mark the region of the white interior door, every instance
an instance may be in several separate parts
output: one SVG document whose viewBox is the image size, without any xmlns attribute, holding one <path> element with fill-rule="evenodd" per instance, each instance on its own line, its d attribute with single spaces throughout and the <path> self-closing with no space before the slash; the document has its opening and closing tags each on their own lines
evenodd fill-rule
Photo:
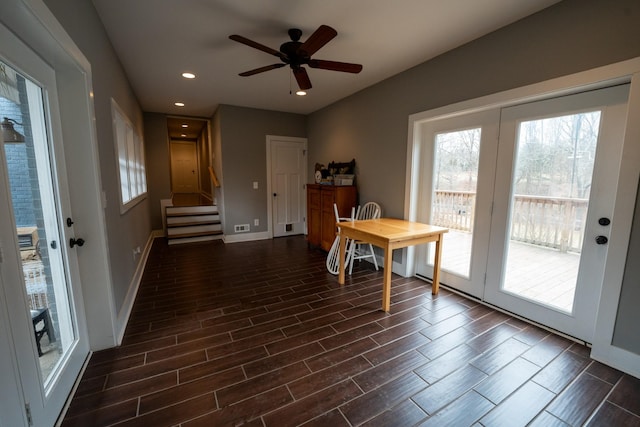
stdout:
<svg viewBox="0 0 640 427">
<path fill-rule="evenodd" d="M 306 140 L 297 138 L 275 137 L 269 137 L 268 142 L 269 152 L 267 153 L 269 157 L 271 204 L 271 215 L 273 236 L 278 237 L 288 235 L 305 234 L 305 208 L 306 204 L 305 193 L 306 165 Z"/>
<path fill-rule="evenodd" d="M 497 163 L 490 245 L 485 294 L 486 301 L 585 341 L 592 342 L 607 253 L 607 241 L 611 224 L 621 158 L 629 85 L 622 85 L 503 109 Z"/>
<path fill-rule="evenodd" d="M 177 141 L 171 141 L 171 151 L 172 192 L 177 193 L 195 193 L 199 192 L 198 179 L 197 152 L 195 142 Z"/>
<path fill-rule="evenodd" d="M 12 338 L 1 345 L 9 347 L 15 356 L 13 363 L 16 381 L 20 386 L 15 391 L 22 401 L 23 421 L 31 418 L 32 425 L 54 425 L 89 352 L 87 333 L 84 322 L 76 250 L 70 247 L 70 239 L 74 237 L 72 223 L 67 225 L 65 219 L 72 217 L 66 180 L 66 168 L 60 140 L 61 131 L 58 120 L 55 72 L 0 24 L 0 34 L 4 43 L 0 48 L 0 66 L 10 82 L 0 93 L 0 116 L 10 118 L 14 128 L 20 135 L 6 139 L 0 137 L 0 200 L 0 248 L 0 283 L 2 287 L 0 309 L 7 314 L 8 324 L 4 326 Z"/>
</svg>

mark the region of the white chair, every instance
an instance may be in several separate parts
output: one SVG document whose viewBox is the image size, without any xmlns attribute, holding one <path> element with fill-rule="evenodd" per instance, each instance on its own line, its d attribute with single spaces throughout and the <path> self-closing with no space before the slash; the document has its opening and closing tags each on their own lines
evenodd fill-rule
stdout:
<svg viewBox="0 0 640 427">
<path fill-rule="evenodd" d="M 378 270 L 378 266 L 372 244 L 365 242 L 357 241 L 353 241 L 350 246 L 350 250 L 347 256 L 347 259 L 349 267 L 349 274 L 352 274 L 354 260 L 366 259 L 367 258 L 372 258 L 376 271 Z M 356 216 L 357 220 L 377 219 L 381 217 L 381 209 L 380 205 L 374 202 L 367 202 L 361 209 L 359 206 Z"/>
<path fill-rule="evenodd" d="M 327 269 L 332 275 L 337 275 L 339 271 L 339 227 L 338 232 L 328 254 L 326 262 Z M 337 205 L 335 202 L 333 205 L 335 217 L 337 223 L 345 221 L 353 221 L 358 214 L 352 206 L 351 217 L 349 218 L 339 216 Z M 346 245 L 346 253 L 345 265 L 346 267 L 349 263 L 351 252 L 352 241 L 348 238 L 345 243 Z"/>
</svg>

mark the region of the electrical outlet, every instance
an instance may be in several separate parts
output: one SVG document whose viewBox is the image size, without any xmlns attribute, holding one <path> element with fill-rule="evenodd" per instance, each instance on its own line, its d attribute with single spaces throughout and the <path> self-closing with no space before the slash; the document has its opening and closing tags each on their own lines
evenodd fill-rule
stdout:
<svg viewBox="0 0 640 427">
<path fill-rule="evenodd" d="M 259 226 L 259 219 L 254 219 L 254 226 L 257 226 L 255 227 Z"/>
<path fill-rule="evenodd" d="M 259 182 L 255 181 L 253 183 L 253 189 L 258 189 L 258 183 Z"/>
</svg>

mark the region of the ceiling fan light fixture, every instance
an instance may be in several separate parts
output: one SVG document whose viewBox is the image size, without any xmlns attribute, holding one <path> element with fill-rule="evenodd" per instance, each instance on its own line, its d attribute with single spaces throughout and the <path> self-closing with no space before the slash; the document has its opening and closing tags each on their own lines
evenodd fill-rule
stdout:
<svg viewBox="0 0 640 427">
<path fill-rule="evenodd" d="M 304 96 L 307 95 L 307 92 L 303 90 L 298 90 L 297 92 L 296 90 L 296 95 L 300 96 Z"/>
<path fill-rule="evenodd" d="M 188 72 L 183 72 L 181 76 L 187 79 L 195 79 L 195 74 Z"/>
<path fill-rule="evenodd" d="M 186 105 L 182 102 L 175 102 L 174 105 L 179 107 L 183 107 Z"/>
<path fill-rule="evenodd" d="M 188 124 L 184 123 L 186 124 L 182 124 L 181 127 L 184 128 L 188 128 Z"/>
<path fill-rule="evenodd" d="M 326 25 L 322 25 L 303 42 L 299 41 L 302 34 L 300 29 L 293 28 L 287 31 L 291 40 L 281 44 L 280 49 L 276 50 L 237 34 L 230 35 L 229 39 L 259 50 L 279 58 L 283 62 L 261 67 L 240 73 L 239 75 L 245 77 L 283 67 L 289 64 L 301 92 L 313 88 L 307 72 L 303 65 L 307 65 L 312 68 L 358 74 L 363 69 L 362 65 L 342 62 L 312 59 L 313 55 L 336 36 L 338 31 Z"/>
</svg>

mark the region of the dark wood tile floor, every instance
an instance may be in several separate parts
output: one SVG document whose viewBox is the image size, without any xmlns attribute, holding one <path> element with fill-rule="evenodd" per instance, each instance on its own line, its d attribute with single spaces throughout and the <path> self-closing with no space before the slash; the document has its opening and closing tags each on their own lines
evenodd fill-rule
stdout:
<svg viewBox="0 0 640 427">
<path fill-rule="evenodd" d="M 325 253 L 308 248 L 302 236 L 224 245 L 221 241 L 168 247 L 162 239 L 155 240 L 122 346 L 94 353 L 67 412 L 63 427 L 84 426 L 349 426 L 640 426 L 640 380 L 589 359 L 589 349 L 444 290 L 433 298 L 428 284 L 417 279 L 394 276 L 390 314 L 380 312 L 382 274 L 361 264 L 343 288 L 325 271 Z"/>
</svg>

